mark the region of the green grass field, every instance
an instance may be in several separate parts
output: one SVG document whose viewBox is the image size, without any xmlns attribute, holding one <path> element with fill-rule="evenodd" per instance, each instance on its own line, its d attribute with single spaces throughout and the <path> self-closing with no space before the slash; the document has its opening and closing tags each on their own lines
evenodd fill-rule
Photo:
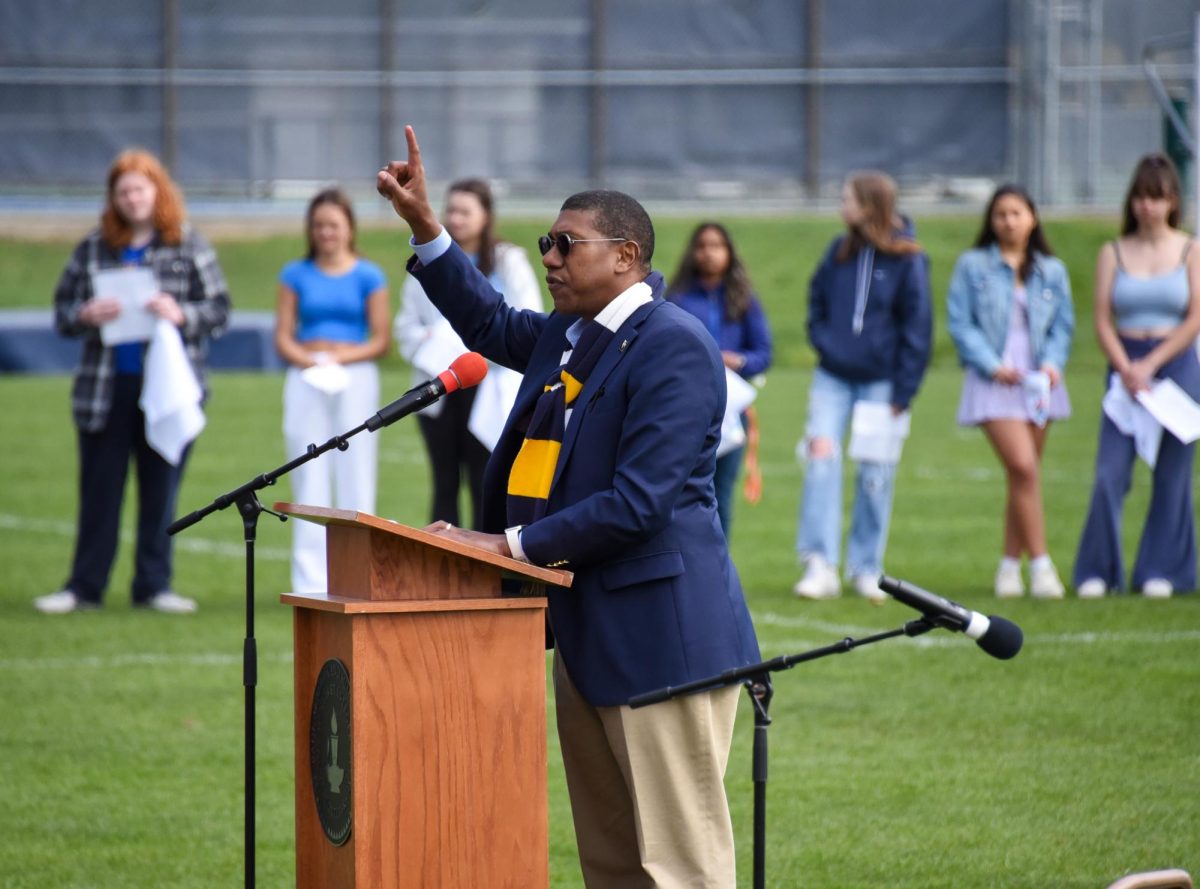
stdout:
<svg viewBox="0 0 1200 889">
<path fill-rule="evenodd" d="M 984 612 L 999 612 L 1024 627 L 1026 649 L 1010 663 L 992 660 L 961 636 L 942 633 L 880 644 L 776 674 L 768 800 L 768 885 L 783 887 L 1102 887 L 1125 872 L 1172 866 L 1200 871 L 1200 598 L 995 602 L 989 591 L 1001 540 L 1002 475 L 981 434 L 953 424 L 961 377 L 943 328 L 945 285 L 954 257 L 974 236 L 977 219 L 927 218 L 917 226 L 932 255 L 939 331 L 936 359 L 914 409 L 913 432 L 900 467 L 887 570 Z M 75 505 L 75 460 L 66 377 L 0 377 L 0 528 L 0 688 L 0 789 L 0 887 L 214 887 L 241 883 L 243 570 L 240 520 L 229 509 L 182 534 L 177 544 L 176 586 L 202 603 L 191 618 L 135 613 L 128 608 L 133 512 L 124 515 L 125 539 L 103 612 L 54 618 L 37 615 L 29 600 L 62 584 L 70 559 Z M 811 360 L 802 331 L 807 278 L 837 222 L 832 219 L 742 219 L 731 223 L 775 327 L 779 361 L 760 397 L 765 494 L 758 507 L 739 504 L 732 545 L 766 656 L 786 654 L 899 625 L 915 613 L 893 602 L 877 608 L 853 597 L 813 604 L 793 598 L 795 516 L 803 473 L 792 453 L 803 426 Z M 287 887 L 294 881 L 290 613 L 276 598 L 287 585 L 288 528 L 264 515 L 258 531 L 258 885 Z M 1072 271 L 1081 323 L 1067 377 L 1075 414 L 1051 432 L 1043 479 L 1050 550 L 1067 575 L 1089 495 L 1103 365 L 1089 327 L 1091 266 L 1111 221 L 1049 222 L 1049 235 Z M 189 510 L 282 461 L 280 375 L 215 375 L 208 423 L 185 478 L 179 509 Z M 427 476 L 415 425 L 400 423 L 382 433 L 378 513 L 417 525 L 426 515 Z M 278 266 L 299 251 L 299 238 L 220 240 L 218 247 L 239 308 L 270 308 Z M 0 306 L 45 305 L 70 245 L 0 242 Z M 750 707 L 743 701 L 727 778 L 739 848 L 739 886 L 751 885 Z M 555 887 L 581 886 L 556 739 L 550 731 L 551 874 Z M 365 233 L 360 246 L 399 282 L 406 253 L 398 231 Z M 658 268 L 672 269 L 692 219 L 660 221 Z M 1146 506 L 1147 473 L 1140 466 L 1128 507 L 1126 544 L 1132 551 Z M 407 388 L 407 369 L 394 357 L 384 363 L 385 393 Z M 543 220 L 506 226 L 509 236 L 527 245 L 548 224 Z"/>
</svg>

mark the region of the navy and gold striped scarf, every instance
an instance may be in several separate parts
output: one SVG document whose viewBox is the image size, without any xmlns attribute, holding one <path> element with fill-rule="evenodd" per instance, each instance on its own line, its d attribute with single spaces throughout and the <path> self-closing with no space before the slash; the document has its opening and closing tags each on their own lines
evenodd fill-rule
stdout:
<svg viewBox="0 0 1200 889">
<path fill-rule="evenodd" d="M 585 326 L 566 363 L 550 377 L 532 411 L 523 444 L 512 466 L 508 480 L 507 514 L 509 525 L 526 525 L 545 515 L 550 491 L 564 438 L 567 414 L 614 335 L 612 331 L 594 319 Z"/>
</svg>

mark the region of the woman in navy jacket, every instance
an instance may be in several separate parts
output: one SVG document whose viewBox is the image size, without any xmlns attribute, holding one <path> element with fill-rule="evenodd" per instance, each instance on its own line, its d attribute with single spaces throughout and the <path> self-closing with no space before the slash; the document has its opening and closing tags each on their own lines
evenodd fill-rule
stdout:
<svg viewBox="0 0 1200 889">
<path fill-rule="evenodd" d="M 920 385 L 930 356 L 932 319 L 928 279 L 928 259 L 912 236 L 911 225 L 895 214 L 895 183 L 881 172 L 863 172 L 850 177 L 843 188 L 841 214 L 848 231 L 833 241 L 813 276 L 810 287 L 807 333 L 819 359 L 810 390 L 808 421 L 802 450 L 807 465 L 796 548 L 807 569 L 793 591 L 802 598 L 828 598 L 840 594 L 838 567 L 841 527 L 841 441 L 856 404 L 863 401 L 889 404 L 893 418 L 905 414 Z M 885 598 L 878 587 L 892 503 L 895 462 L 859 461 L 854 504 L 847 550 L 847 572 L 859 594 L 878 602 Z"/>
<path fill-rule="evenodd" d="M 701 222 L 693 231 L 677 271 L 668 287 L 667 297 L 701 321 L 717 343 L 725 367 L 744 378 L 750 379 L 766 371 L 772 359 L 772 340 L 765 313 L 753 290 L 749 277 L 727 229 L 717 221 Z M 714 481 L 721 526 L 728 540 L 731 529 L 735 483 L 745 452 L 745 445 L 727 451 L 717 458 Z"/>
</svg>

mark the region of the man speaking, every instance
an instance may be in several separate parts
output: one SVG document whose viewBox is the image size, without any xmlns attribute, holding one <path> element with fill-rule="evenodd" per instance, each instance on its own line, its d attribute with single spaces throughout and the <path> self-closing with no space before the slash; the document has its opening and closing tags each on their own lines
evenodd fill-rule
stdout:
<svg viewBox="0 0 1200 889">
<path fill-rule="evenodd" d="M 588 887 L 731 887 L 735 885 L 733 834 L 723 782 L 737 706 L 738 686 L 722 687 L 632 711 L 626 704 L 632 695 L 691 681 L 760 660 L 754 631 L 717 516 L 712 475 L 725 401 L 724 368 L 715 344 L 699 322 L 662 298 L 663 278 L 650 269 L 655 232 L 641 204 L 618 191 L 586 191 L 567 198 L 550 232 L 538 242 L 555 311 L 549 315 L 510 307 L 442 228 L 429 202 L 418 143 L 407 127 L 408 160 L 390 163 L 378 174 L 377 188 L 411 228 L 414 253 L 408 268 L 469 348 L 525 377 L 485 474 L 482 528 L 493 533 L 477 533 L 438 523 L 428 529 L 494 552 L 575 572 L 574 587 L 549 589 L 549 622 L 554 641 L 556 716 L 584 878 Z"/>
</svg>

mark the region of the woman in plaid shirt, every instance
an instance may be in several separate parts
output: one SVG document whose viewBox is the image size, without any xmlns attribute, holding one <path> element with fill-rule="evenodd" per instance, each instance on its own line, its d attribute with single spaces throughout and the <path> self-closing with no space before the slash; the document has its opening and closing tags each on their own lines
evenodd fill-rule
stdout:
<svg viewBox="0 0 1200 889">
<path fill-rule="evenodd" d="M 211 246 L 184 222 L 185 207 L 179 190 L 156 157 L 138 148 L 118 154 L 107 176 L 107 199 L 99 225 L 74 250 L 58 283 L 54 297 L 56 327 L 61 335 L 83 338 L 83 354 L 72 388 L 72 408 L 79 441 L 80 481 L 77 532 L 71 575 L 62 590 L 36 598 L 35 605 L 43 613 L 63 613 L 101 605 L 115 555 L 126 475 L 132 456 L 138 479 L 138 517 L 135 570 L 132 587 L 133 605 L 174 613 L 194 612 L 197 603 L 170 590 L 173 551 L 166 529 L 172 519 L 187 450 L 174 466 L 146 444 L 144 416 L 139 406 L 146 343 L 128 343 L 110 347 L 103 344 L 99 328 L 121 314 L 121 301 L 107 294 L 93 293 L 92 274 L 104 269 L 139 266 L 151 269 L 159 289 L 145 308 L 179 328 L 190 363 L 203 388 L 207 340 L 223 332 L 231 309 L 226 283 Z"/>
</svg>

